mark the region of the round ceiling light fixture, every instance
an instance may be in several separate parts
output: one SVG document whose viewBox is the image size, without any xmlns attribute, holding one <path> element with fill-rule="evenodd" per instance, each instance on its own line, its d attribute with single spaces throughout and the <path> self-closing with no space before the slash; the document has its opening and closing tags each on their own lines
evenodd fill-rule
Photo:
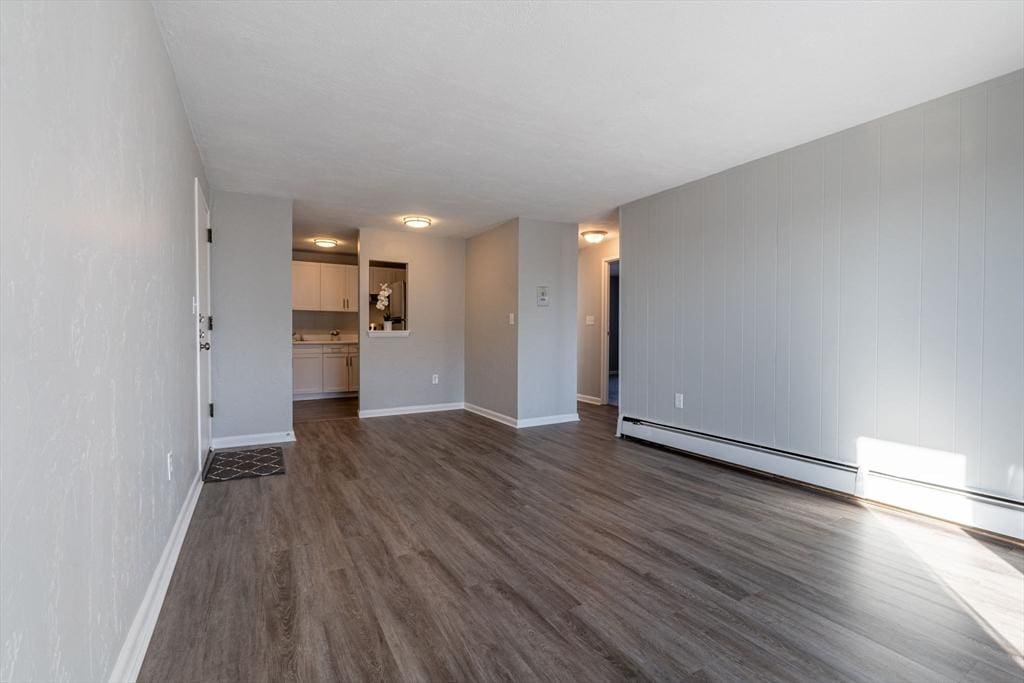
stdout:
<svg viewBox="0 0 1024 683">
<path fill-rule="evenodd" d="M 339 246 L 339 240 L 331 238 L 314 238 L 313 243 L 317 246 L 323 248 L 333 248 Z"/>
<path fill-rule="evenodd" d="M 583 239 L 589 243 L 594 244 L 598 244 L 604 240 L 608 233 L 604 230 L 589 230 L 582 233 Z"/>
<path fill-rule="evenodd" d="M 431 219 L 419 216 L 409 216 L 402 219 L 402 220 L 406 227 L 417 229 L 420 229 L 430 227 L 431 223 Z"/>
</svg>

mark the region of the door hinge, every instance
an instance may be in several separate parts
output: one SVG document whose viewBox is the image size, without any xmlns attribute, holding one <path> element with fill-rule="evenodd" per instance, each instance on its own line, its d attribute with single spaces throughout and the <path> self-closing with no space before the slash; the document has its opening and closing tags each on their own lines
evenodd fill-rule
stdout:
<svg viewBox="0 0 1024 683">
<path fill-rule="evenodd" d="M 212 228 L 208 228 L 207 231 L 207 239 L 208 243 L 212 243 L 213 241 L 213 233 Z"/>
<path fill-rule="evenodd" d="M 214 416 L 214 405 L 211 401 L 211 403 L 209 403 L 209 415 L 212 419 Z"/>
<path fill-rule="evenodd" d="M 210 315 L 207 317 L 208 325 L 208 330 L 211 331 L 213 330 L 213 317 L 214 316 Z"/>
</svg>

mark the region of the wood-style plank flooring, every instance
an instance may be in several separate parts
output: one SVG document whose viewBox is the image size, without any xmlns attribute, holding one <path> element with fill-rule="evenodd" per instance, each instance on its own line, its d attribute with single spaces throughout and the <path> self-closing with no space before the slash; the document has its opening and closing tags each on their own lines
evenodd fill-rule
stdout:
<svg viewBox="0 0 1024 683">
<path fill-rule="evenodd" d="M 293 401 L 293 424 L 326 420 L 358 417 L 358 397 L 339 397 L 335 398 Z"/>
<path fill-rule="evenodd" d="M 141 681 L 410 681 L 442 680 L 901 681 L 1021 681 L 1024 640 L 1024 554 L 1019 546 L 997 543 L 942 523 L 860 504 L 617 438 L 610 409 L 581 405 L 581 423 L 515 430 L 462 411 L 383 418 L 324 420 L 297 424 L 298 443 L 287 451 L 287 475 L 205 485 L 144 663 Z"/>
</svg>

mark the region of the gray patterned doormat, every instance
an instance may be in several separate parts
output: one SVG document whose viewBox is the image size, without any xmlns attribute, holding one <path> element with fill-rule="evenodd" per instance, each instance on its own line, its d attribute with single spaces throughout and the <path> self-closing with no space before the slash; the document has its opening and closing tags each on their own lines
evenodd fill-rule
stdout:
<svg viewBox="0 0 1024 683">
<path fill-rule="evenodd" d="M 259 447 L 217 452 L 213 453 L 204 474 L 204 482 L 214 482 L 253 477 L 259 477 L 285 473 L 284 456 L 283 449 L 277 445 L 269 447 Z"/>
</svg>

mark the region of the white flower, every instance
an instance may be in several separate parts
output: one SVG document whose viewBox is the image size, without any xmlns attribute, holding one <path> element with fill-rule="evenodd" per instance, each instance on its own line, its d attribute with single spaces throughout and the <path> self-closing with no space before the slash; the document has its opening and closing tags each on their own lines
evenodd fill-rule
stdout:
<svg viewBox="0 0 1024 683">
<path fill-rule="evenodd" d="M 376 307 L 379 310 L 383 311 L 389 306 L 389 298 L 392 290 L 387 283 L 381 283 L 379 287 L 379 292 Z"/>
</svg>

